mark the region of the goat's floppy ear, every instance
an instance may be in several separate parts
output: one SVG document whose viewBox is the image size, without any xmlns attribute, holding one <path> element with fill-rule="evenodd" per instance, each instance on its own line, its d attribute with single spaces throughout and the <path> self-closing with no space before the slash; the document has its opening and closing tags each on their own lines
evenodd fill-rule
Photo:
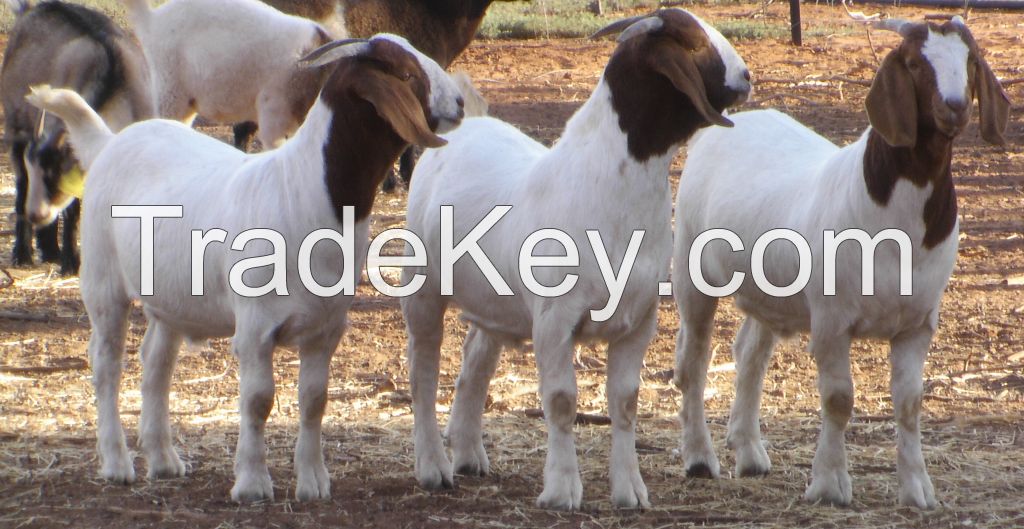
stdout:
<svg viewBox="0 0 1024 529">
<path fill-rule="evenodd" d="M 910 72 L 903 63 L 899 51 L 892 51 L 884 59 L 874 78 L 865 103 L 870 124 L 883 138 L 892 147 L 912 147 L 916 144 L 917 132 L 917 107 L 915 87 Z"/>
<path fill-rule="evenodd" d="M 667 78 L 675 88 L 687 96 L 702 116 L 710 123 L 726 127 L 733 127 L 733 122 L 725 117 L 713 107 L 708 99 L 701 74 L 690 52 L 680 53 L 678 48 L 670 49 L 659 45 L 657 52 L 650 57 L 650 64 L 654 70 Z"/>
<path fill-rule="evenodd" d="M 1010 102 L 1008 97 L 986 61 L 979 57 L 977 63 L 977 69 L 975 79 L 975 89 L 979 105 L 980 117 L 980 132 L 983 139 L 992 144 L 1000 145 L 1005 143 L 1004 133 L 1008 125 Z"/>
<path fill-rule="evenodd" d="M 447 141 L 432 132 L 427 123 L 422 105 L 405 84 L 395 77 L 377 70 L 370 70 L 360 76 L 353 88 L 357 95 L 373 105 L 379 115 L 390 124 L 396 133 L 406 142 L 425 147 L 440 147 L 446 145 Z"/>
</svg>

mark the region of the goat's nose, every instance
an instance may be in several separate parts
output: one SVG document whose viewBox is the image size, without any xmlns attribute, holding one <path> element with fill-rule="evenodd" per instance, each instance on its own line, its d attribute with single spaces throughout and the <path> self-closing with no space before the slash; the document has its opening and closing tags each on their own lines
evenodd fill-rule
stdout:
<svg viewBox="0 0 1024 529">
<path fill-rule="evenodd" d="M 742 75 L 744 79 L 745 80 L 749 83 L 751 81 L 751 77 L 749 69 L 745 69 Z"/>
<path fill-rule="evenodd" d="M 456 98 L 456 102 L 457 106 L 461 109 L 464 108 L 465 102 L 463 97 L 461 96 L 457 96 Z"/>
</svg>

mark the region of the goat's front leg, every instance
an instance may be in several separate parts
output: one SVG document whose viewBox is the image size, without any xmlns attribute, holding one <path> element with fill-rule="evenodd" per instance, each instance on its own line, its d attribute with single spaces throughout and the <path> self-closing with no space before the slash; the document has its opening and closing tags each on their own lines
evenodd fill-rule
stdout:
<svg viewBox="0 0 1024 529">
<path fill-rule="evenodd" d="M 612 425 L 612 447 L 610 457 L 610 473 L 612 504 L 619 508 L 649 508 L 648 492 L 639 469 L 639 463 L 635 447 L 635 433 L 640 377 L 644 356 L 651 340 L 656 332 L 657 316 L 656 310 L 652 310 L 650 316 L 628 335 L 609 344 L 608 353 L 606 392 Z"/>
<path fill-rule="evenodd" d="M 544 490 L 536 501 L 540 508 L 567 510 L 579 509 L 582 503 L 582 484 L 579 472 L 573 431 L 577 408 L 577 387 L 573 363 L 574 345 L 571 333 L 572 325 L 554 318 L 543 321 L 535 320 L 533 337 L 536 361 L 539 369 L 542 404 L 548 431 L 548 448 L 544 473 Z"/>
<path fill-rule="evenodd" d="M 239 361 L 240 395 L 240 428 L 235 457 L 235 483 L 231 491 L 232 499 L 239 502 L 250 502 L 264 500 L 272 500 L 274 496 L 272 484 L 266 462 L 265 423 L 273 407 L 275 390 L 272 363 L 274 344 L 271 336 L 262 336 L 256 331 L 239 329 L 232 341 L 234 352 Z"/>
<path fill-rule="evenodd" d="M 673 284 L 680 320 L 680 326 L 676 339 L 674 383 L 682 393 L 682 404 L 680 410 L 680 417 L 682 425 L 681 447 L 686 475 L 691 477 L 716 478 L 720 475 L 720 464 L 714 450 L 711 435 L 707 426 L 703 397 L 707 381 L 707 373 L 711 358 L 711 337 L 718 299 L 700 293 L 684 276 L 684 272 L 677 270 L 673 276 Z"/>
<path fill-rule="evenodd" d="M 899 500 L 901 504 L 926 509 L 934 508 L 936 504 L 933 485 L 927 472 L 922 452 L 919 422 L 922 400 L 922 383 L 924 363 L 935 328 L 926 325 L 900 334 L 891 341 L 891 390 L 897 429 L 897 470 L 900 489 Z"/>
<path fill-rule="evenodd" d="M 330 498 L 330 478 L 324 462 L 322 447 L 322 419 L 326 407 L 331 358 L 340 340 L 340 334 L 333 335 L 300 348 L 299 400 L 301 413 L 299 433 L 295 449 L 294 463 L 297 480 L 295 496 L 300 501 Z"/>
<path fill-rule="evenodd" d="M 812 502 L 820 502 L 846 506 L 852 501 L 852 486 L 847 466 L 844 435 L 853 410 L 853 387 L 849 359 L 850 337 L 847 333 L 834 334 L 812 331 L 810 347 L 816 362 L 818 371 L 818 382 L 822 411 L 822 427 L 815 455 L 812 464 L 812 479 L 805 492 L 805 498 Z"/>
<path fill-rule="evenodd" d="M 761 440 L 759 417 L 764 378 L 775 343 L 775 336 L 769 328 L 749 315 L 744 321 L 733 345 L 733 354 L 737 373 L 735 382 L 736 394 L 730 413 L 727 442 L 729 447 L 736 451 L 736 476 L 743 477 L 765 475 L 771 470 L 770 460 Z"/>
<path fill-rule="evenodd" d="M 420 486 L 427 489 L 450 488 L 454 486 L 452 465 L 445 452 L 436 417 L 436 405 L 441 345 L 443 337 L 443 322 L 445 303 L 441 297 L 431 292 L 432 286 L 428 285 L 412 296 L 402 299 L 403 316 L 406 322 L 408 337 L 407 351 L 414 420 L 415 475 Z"/>
<path fill-rule="evenodd" d="M 61 249 L 61 275 L 66 276 L 79 274 L 80 260 L 78 250 L 77 234 L 81 208 L 81 202 L 75 198 L 62 214 L 63 220 L 63 225 Z"/>
</svg>

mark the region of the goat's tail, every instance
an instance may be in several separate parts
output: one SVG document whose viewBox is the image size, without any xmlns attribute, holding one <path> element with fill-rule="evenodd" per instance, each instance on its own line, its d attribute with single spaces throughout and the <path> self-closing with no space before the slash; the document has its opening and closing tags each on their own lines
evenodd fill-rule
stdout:
<svg viewBox="0 0 1024 529">
<path fill-rule="evenodd" d="M 47 85 L 39 85 L 31 88 L 31 93 L 26 96 L 26 100 L 31 104 L 47 112 L 51 112 L 65 122 L 68 131 L 70 141 L 77 157 L 85 170 L 89 169 L 94 161 L 114 134 L 102 119 L 77 92 L 66 89 L 55 89 Z"/>
<path fill-rule="evenodd" d="M 133 28 L 137 34 L 148 22 L 151 11 L 150 0 L 121 0 L 127 11 L 127 16 Z"/>
<path fill-rule="evenodd" d="M 11 10 L 14 11 L 15 17 L 20 16 L 26 12 L 31 9 L 31 0 L 5 0 L 6 3 Z"/>
</svg>

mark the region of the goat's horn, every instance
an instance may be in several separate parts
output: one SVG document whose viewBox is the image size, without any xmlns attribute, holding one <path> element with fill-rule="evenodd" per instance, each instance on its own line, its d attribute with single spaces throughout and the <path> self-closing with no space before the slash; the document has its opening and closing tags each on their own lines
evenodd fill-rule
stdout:
<svg viewBox="0 0 1024 529">
<path fill-rule="evenodd" d="M 40 109 L 40 114 L 35 133 L 34 137 L 37 141 L 41 139 L 43 134 L 44 130 L 45 121 L 47 113 L 45 109 Z"/>
<path fill-rule="evenodd" d="M 881 20 L 872 22 L 871 26 L 876 29 L 896 32 L 905 37 L 907 34 L 906 32 L 914 25 L 910 22 L 903 19 L 894 19 L 890 18 L 890 19 Z"/>
<path fill-rule="evenodd" d="M 370 42 L 366 39 L 343 39 L 328 43 L 311 52 L 299 60 L 298 65 L 305 67 L 319 67 L 333 62 L 345 57 L 350 57 L 364 53 L 368 48 Z"/>
<path fill-rule="evenodd" d="M 663 26 L 663 19 L 652 14 L 619 20 L 606 26 L 590 36 L 590 39 L 596 39 L 610 34 L 621 33 L 617 40 L 619 43 L 630 39 L 636 36 L 658 30 Z"/>
</svg>

